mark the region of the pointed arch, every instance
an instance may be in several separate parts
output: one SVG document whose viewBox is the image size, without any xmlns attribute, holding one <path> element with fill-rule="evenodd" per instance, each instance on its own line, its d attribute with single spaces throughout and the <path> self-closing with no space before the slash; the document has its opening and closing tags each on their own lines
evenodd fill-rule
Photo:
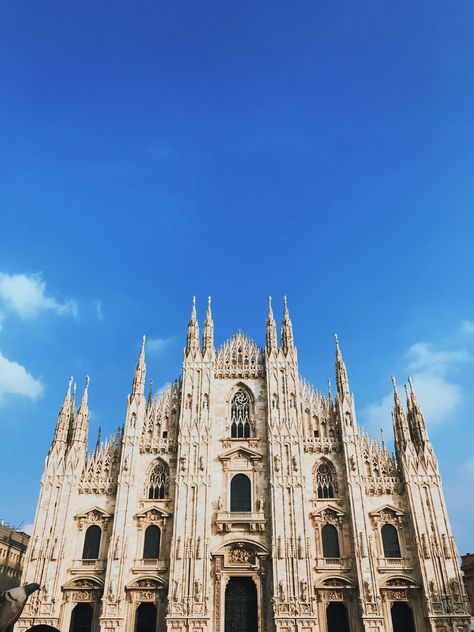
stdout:
<svg viewBox="0 0 474 632">
<path fill-rule="evenodd" d="M 146 497 L 150 499 L 161 499 L 168 498 L 169 494 L 169 466 L 161 459 L 159 459 L 153 463 L 148 476 Z"/>
<path fill-rule="evenodd" d="M 230 437 L 234 439 L 243 439 L 250 438 L 254 427 L 254 410 L 255 400 L 252 391 L 240 381 L 231 391 L 227 400 L 228 404 L 228 415 L 230 431 Z"/>
<path fill-rule="evenodd" d="M 315 466 L 313 470 L 314 482 L 314 489 L 315 493 L 318 498 L 335 498 L 337 495 L 337 483 L 336 472 L 333 464 L 328 459 L 321 459 Z"/>
<path fill-rule="evenodd" d="M 381 534 L 384 553 L 384 558 L 401 558 L 401 553 L 399 540 L 397 528 L 393 524 L 386 522 L 381 528 Z"/>
</svg>

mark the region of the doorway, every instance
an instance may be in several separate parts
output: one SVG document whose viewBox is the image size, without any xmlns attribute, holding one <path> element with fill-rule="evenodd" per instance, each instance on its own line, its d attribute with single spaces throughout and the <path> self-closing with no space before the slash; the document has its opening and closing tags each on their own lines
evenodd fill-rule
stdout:
<svg viewBox="0 0 474 632">
<path fill-rule="evenodd" d="M 395 602 L 391 608 L 391 615 L 393 632 L 416 632 L 412 610 L 406 602 Z"/>
<path fill-rule="evenodd" d="M 328 604 L 326 611 L 327 627 L 327 632 L 350 632 L 347 611 L 345 605 L 341 602 L 332 602 Z"/>
<path fill-rule="evenodd" d="M 258 632 L 258 620 L 257 597 L 256 587 L 252 579 L 248 577 L 231 577 L 226 587 L 225 600 L 225 632 Z"/>
<path fill-rule="evenodd" d="M 135 632 L 155 632 L 156 628 L 157 618 L 157 610 L 154 604 L 150 603 L 141 603 L 136 611 L 135 620 Z"/>
<path fill-rule="evenodd" d="M 91 632 L 92 626 L 93 614 L 93 610 L 92 606 L 88 603 L 80 603 L 75 606 L 72 612 L 70 628 L 70 632 Z"/>
</svg>

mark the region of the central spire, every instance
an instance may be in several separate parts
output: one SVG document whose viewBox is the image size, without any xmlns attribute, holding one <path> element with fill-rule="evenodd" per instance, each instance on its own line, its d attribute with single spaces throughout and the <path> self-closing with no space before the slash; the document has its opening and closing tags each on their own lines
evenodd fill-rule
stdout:
<svg viewBox="0 0 474 632">
<path fill-rule="evenodd" d="M 342 357 L 337 334 L 335 334 L 336 354 L 336 362 L 335 367 L 336 377 L 337 391 L 343 400 L 345 395 L 350 395 L 349 385 L 346 367 Z"/>
</svg>

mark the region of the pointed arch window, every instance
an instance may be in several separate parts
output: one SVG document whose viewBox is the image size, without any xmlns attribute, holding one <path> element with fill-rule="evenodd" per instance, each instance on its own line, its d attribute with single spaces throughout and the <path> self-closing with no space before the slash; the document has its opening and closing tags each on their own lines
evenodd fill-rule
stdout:
<svg viewBox="0 0 474 632">
<path fill-rule="evenodd" d="M 148 487 L 148 499 L 163 499 L 167 497 L 168 493 L 168 484 L 169 482 L 168 469 L 163 462 L 159 461 L 154 467 L 151 472 L 150 475 Z"/>
<path fill-rule="evenodd" d="M 93 560 L 98 559 L 99 555 L 101 537 L 102 533 L 101 528 L 97 525 L 92 525 L 88 527 L 85 535 L 82 559 L 87 560 Z"/>
<path fill-rule="evenodd" d="M 236 474 L 231 481 L 231 495 L 230 512 L 251 512 L 251 483 L 249 478 L 243 474 Z"/>
<path fill-rule="evenodd" d="M 231 401 L 231 438 L 250 438 L 250 401 L 248 395 L 243 390 L 239 390 L 233 397 Z"/>
<path fill-rule="evenodd" d="M 325 524 L 322 528 L 321 535 L 322 535 L 323 553 L 323 558 L 340 558 L 340 553 L 338 535 L 337 528 L 333 525 L 329 524 Z"/>
<path fill-rule="evenodd" d="M 160 557 L 160 553 L 161 531 L 159 527 L 155 525 L 151 525 L 146 528 L 144 540 L 143 559 L 157 559 Z"/>
<path fill-rule="evenodd" d="M 394 525 L 387 523 L 382 526 L 381 532 L 384 554 L 384 558 L 401 558 L 401 553 L 397 529 Z"/>
<path fill-rule="evenodd" d="M 317 469 L 315 483 L 318 498 L 335 498 L 336 483 L 333 468 L 327 463 L 321 463 Z"/>
</svg>

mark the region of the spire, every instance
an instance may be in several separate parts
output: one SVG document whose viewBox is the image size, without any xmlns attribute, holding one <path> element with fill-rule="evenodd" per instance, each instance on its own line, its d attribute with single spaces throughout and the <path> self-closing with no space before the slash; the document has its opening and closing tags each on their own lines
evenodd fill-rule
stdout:
<svg viewBox="0 0 474 632">
<path fill-rule="evenodd" d="M 425 418 L 417 399 L 411 377 L 408 377 L 410 392 L 406 387 L 406 392 L 408 413 L 407 416 L 408 422 L 415 446 L 419 449 L 424 450 L 425 447 L 429 442 Z"/>
<path fill-rule="evenodd" d="M 99 449 L 101 442 L 101 426 L 99 426 L 98 431 L 96 445 L 95 451 L 97 451 Z"/>
<path fill-rule="evenodd" d="M 153 400 L 153 381 L 154 380 L 150 379 L 150 383 L 148 396 L 147 401 L 147 410 L 149 410 L 151 408 Z"/>
<path fill-rule="evenodd" d="M 71 399 L 72 393 L 73 377 L 70 377 L 63 403 L 59 412 L 55 433 L 51 447 L 58 442 L 63 444 L 67 444 L 71 419 L 74 415 L 74 398 Z"/>
<path fill-rule="evenodd" d="M 206 314 L 206 318 L 204 323 L 203 336 L 203 354 L 214 349 L 214 324 L 212 319 L 211 304 L 211 298 L 209 295 Z"/>
<path fill-rule="evenodd" d="M 346 366 L 343 360 L 339 345 L 338 337 L 335 333 L 336 355 L 336 362 L 335 366 L 336 378 L 337 390 L 338 394 L 343 399 L 345 395 L 349 396 L 350 392 L 348 379 Z"/>
<path fill-rule="evenodd" d="M 281 329 L 281 348 L 286 356 L 290 351 L 294 350 L 294 343 L 292 325 L 287 305 L 287 299 L 285 294 L 284 299 L 284 316 Z"/>
<path fill-rule="evenodd" d="M 90 379 L 89 375 L 86 375 L 85 386 L 79 409 L 79 411 L 88 412 L 88 389 L 90 381 Z"/>
<path fill-rule="evenodd" d="M 197 297 L 193 296 L 193 301 L 192 308 L 191 317 L 188 324 L 187 339 L 186 348 L 186 356 L 193 350 L 199 349 L 199 327 L 196 316 L 196 298 Z"/>
<path fill-rule="evenodd" d="M 272 298 L 270 295 L 268 298 L 268 312 L 266 326 L 266 349 L 268 353 L 270 353 L 278 349 L 276 326 L 272 308 Z"/>
<path fill-rule="evenodd" d="M 87 445 L 88 431 L 89 417 L 90 415 L 88 407 L 88 390 L 90 379 L 87 374 L 85 382 L 85 386 L 80 404 L 79 406 L 73 422 L 71 444 L 78 442 L 83 443 Z"/>
<path fill-rule="evenodd" d="M 142 342 L 141 349 L 139 356 L 138 361 L 136 365 L 132 387 L 132 397 L 135 395 L 144 395 L 146 372 L 145 353 L 145 349 L 146 337 L 145 334 L 142 338 Z"/>
<path fill-rule="evenodd" d="M 392 376 L 392 382 L 394 394 L 394 409 L 392 413 L 392 418 L 394 430 L 395 444 L 396 448 L 404 451 L 407 445 L 411 441 L 410 437 L 410 433 L 405 412 L 400 400 L 397 389 L 396 380 L 394 376 Z"/>
</svg>

